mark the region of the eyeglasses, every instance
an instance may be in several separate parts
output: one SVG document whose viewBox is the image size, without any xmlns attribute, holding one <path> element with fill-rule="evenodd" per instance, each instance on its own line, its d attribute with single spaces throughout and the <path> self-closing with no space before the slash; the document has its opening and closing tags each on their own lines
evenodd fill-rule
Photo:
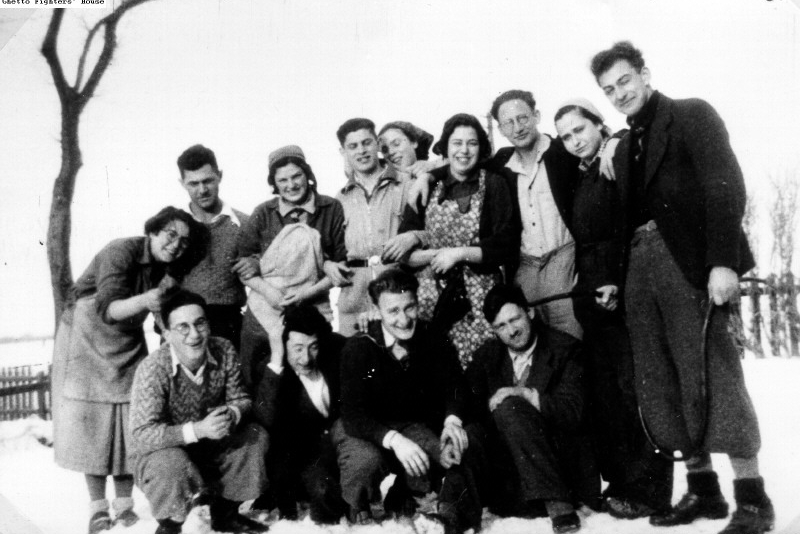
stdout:
<svg viewBox="0 0 800 534">
<path fill-rule="evenodd" d="M 206 317 L 201 317 L 191 325 L 188 323 L 180 323 L 172 326 L 170 329 L 176 332 L 185 338 L 190 334 L 192 325 L 198 333 L 207 333 L 210 329 L 210 325 Z"/>
<path fill-rule="evenodd" d="M 521 127 L 524 127 L 528 125 L 531 119 L 531 115 L 523 114 L 519 115 L 515 118 L 510 119 L 504 122 L 500 123 L 501 130 L 508 132 L 512 131 L 514 126 L 515 122 Z"/>
<path fill-rule="evenodd" d="M 169 245 L 177 241 L 180 247 L 187 248 L 190 244 L 190 240 L 188 237 L 182 236 L 172 229 L 163 229 L 162 232 L 164 232 L 167 238 Z"/>
</svg>

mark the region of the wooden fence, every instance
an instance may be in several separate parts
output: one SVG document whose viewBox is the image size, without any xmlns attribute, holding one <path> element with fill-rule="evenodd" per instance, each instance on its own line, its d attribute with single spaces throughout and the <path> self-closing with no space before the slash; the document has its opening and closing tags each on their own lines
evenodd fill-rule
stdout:
<svg viewBox="0 0 800 534">
<path fill-rule="evenodd" d="M 9 368 L 0 368 L 0 421 L 14 420 L 28 417 L 32 415 L 37 415 L 43 419 L 51 419 L 50 365 L 44 370 L 40 370 L 42 366 L 33 366 L 29 365 Z"/>
</svg>

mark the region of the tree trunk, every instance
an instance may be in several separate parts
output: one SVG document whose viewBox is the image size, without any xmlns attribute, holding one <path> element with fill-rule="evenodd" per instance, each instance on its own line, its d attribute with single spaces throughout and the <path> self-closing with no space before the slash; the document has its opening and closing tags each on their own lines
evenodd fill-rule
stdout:
<svg viewBox="0 0 800 534">
<path fill-rule="evenodd" d="M 69 292 L 73 284 L 70 250 L 71 232 L 71 207 L 77 174 L 82 164 L 82 156 L 78 136 L 79 118 L 81 107 L 74 99 L 62 104 L 62 125 L 61 134 L 62 162 L 59 174 L 54 183 L 47 238 L 47 248 L 55 310 L 55 324 L 57 329 L 60 316 L 69 300 Z"/>
<path fill-rule="evenodd" d="M 750 283 L 750 289 L 749 293 L 751 310 L 751 328 L 752 342 L 751 344 L 753 351 L 757 358 L 764 358 L 764 353 L 761 340 L 762 337 L 761 332 L 762 319 L 760 296 L 761 298 L 761 289 L 756 281 Z"/>
<path fill-rule="evenodd" d="M 780 324 L 781 323 L 779 315 L 778 294 L 779 289 L 777 278 L 773 273 L 768 279 L 771 285 L 769 291 L 770 327 L 770 347 L 773 356 L 780 356 L 780 350 L 782 335 Z"/>
</svg>

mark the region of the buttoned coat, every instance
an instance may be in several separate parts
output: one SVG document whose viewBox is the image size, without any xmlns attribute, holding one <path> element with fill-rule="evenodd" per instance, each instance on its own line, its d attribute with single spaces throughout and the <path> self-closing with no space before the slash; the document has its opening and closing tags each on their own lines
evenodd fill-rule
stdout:
<svg viewBox="0 0 800 534">
<path fill-rule="evenodd" d="M 660 94 L 655 115 L 647 131 L 644 185 L 649 210 L 670 252 L 688 281 L 697 288 L 705 288 L 710 268 L 716 266 L 729 267 L 741 275 L 754 266 L 754 260 L 741 226 L 745 203 L 745 188 L 741 169 L 730 144 L 728 133 L 722 120 L 711 105 L 700 99 L 674 100 Z M 630 132 L 621 139 L 613 160 L 623 207 L 631 207 L 632 178 L 630 173 L 631 139 Z M 629 209 L 623 209 L 624 227 L 628 237 L 632 236 L 633 230 Z"/>
</svg>

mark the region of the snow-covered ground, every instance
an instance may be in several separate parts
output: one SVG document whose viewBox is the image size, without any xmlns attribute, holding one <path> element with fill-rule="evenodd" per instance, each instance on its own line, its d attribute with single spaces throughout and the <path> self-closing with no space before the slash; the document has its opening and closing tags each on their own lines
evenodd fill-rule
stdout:
<svg viewBox="0 0 800 534">
<path fill-rule="evenodd" d="M 52 449 L 39 443 L 37 437 L 47 437 L 50 425 L 34 422 L 19 421 L 0 423 L 0 496 L 5 497 L 20 513 L 45 534 L 70 534 L 86 532 L 88 520 L 88 498 L 82 475 L 59 468 L 54 464 Z M 749 359 L 744 362 L 748 386 L 760 419 L 763 445 L 760 461 L 767 490 L 774 503 L 777 516 L 776 532 L 788 534 L 800 533 L 797 519 L 800 514 L 800 365 L 800 359 L 781 359 L 770 358 L 762 360 Z M 277 534 L 315 533 L 320 534 L 431 534 L 441 531 L 437 525 L 420 516 L 413 523 L 387 522 L 379 526 L 351 527 L 344 524 L 325 528 L 314 525 L 308 518 L 294 522 L 281 521 L 273 523 L 270 532 Z M 613 533 L 628 534 L 715 534 L 725 526 L 727 520 L 699 521 L 692 525 L 667 529 L 651 527 L 646 519 L 631 521 L 618 521 L 605 514 L 594 514 L 583 519 L 583 532 L 587 534 Z M 486 517 L 483 532 L 490 534 L 552 533 L 549 520 L 499 519 Z M 152 534 L 157 527 L 144 496 L 137 490 L 134 496 L 136 503 L 135 510 L 141 517 L 140 522 L 128 529 L 118 525 L 109 534 Z M 714 456 L 714 462 L 720 475 L 724 494 L 733 507 L 732 474 L 725 456 Z M 202 520 L 202 513 L 195 513 L 184 526 L 184 533 L 207 534 L 211 531 Z M 678 463 L 676 474 L 675 499 L 685 490 L 684 468 Z M 0 512 L 0 534 L 15 534 L 8 526 Z"/>
</svg>

